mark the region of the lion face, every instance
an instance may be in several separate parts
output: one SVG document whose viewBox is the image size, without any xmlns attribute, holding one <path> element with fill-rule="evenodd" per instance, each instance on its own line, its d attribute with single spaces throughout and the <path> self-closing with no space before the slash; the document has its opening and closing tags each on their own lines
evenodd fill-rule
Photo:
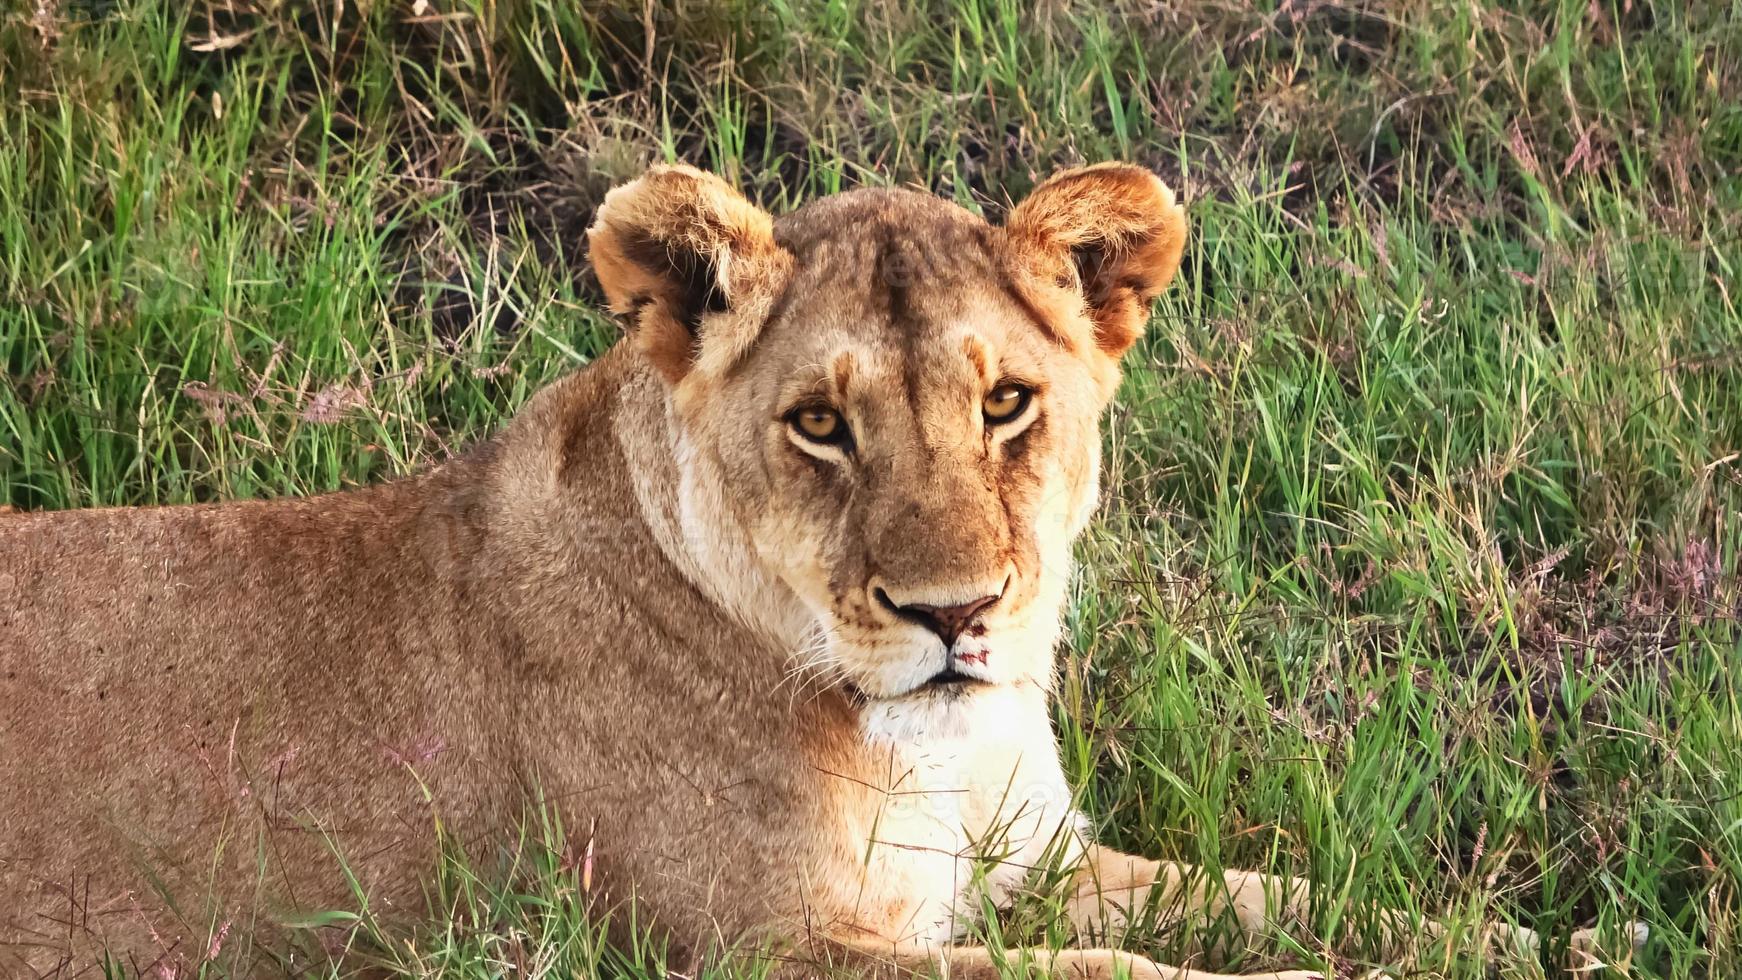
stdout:
<svg viewBox="0 0 1742 980">
<path fill-rule="evenodd" d="M 790 638 L 795 666 L 875 701 L 947 706 L 1002 687 L 1048 688 L 1073 539 L 1089 519 L 1096 493 L 1099 417 L 1118 382 L 1117 359 L 1139 334 L 1150 298 L 1173 276 L 1184 240 L 1183 215 L 1159 180 L 1135 167 L 1100 167 L 1066 173 L 1041 186 L 1000 228 L 936 198 L 900 191 L 864 190 L 827 198 L 775 223 L 716 179 L 686 168 L 663 169 L 612 193 L 590 235 L 595 265 L 615 308 L 635 316 L 635 341 L 667 383 L 687 465 L 707 472 L 760 564 L 806 612 L 808 635 Z"/>
<path fill-rule="evenodd" d="M 1105 399 L 1092 362 L 1055 344 L 1029 308 L 1010 291 L 988 227 L 924 197 L 869 193 L 837 202 L 813 220 L 828 232 L 776 234 L 798 260 L 788 296 L 736 371 L 719 380 L 718 397 L 693 404 L 694 422 L 726 436 L 718 441 L 733 499 L 752 504 L 740 512 L 761 557 L 813 612 L 826 639 L 809 656 L 869 698 L 960 698 L 980 684 L 1045 683 L 1072 540 L 1090 511 L 1098 450 L 1096 421 Z"/>
</svg>

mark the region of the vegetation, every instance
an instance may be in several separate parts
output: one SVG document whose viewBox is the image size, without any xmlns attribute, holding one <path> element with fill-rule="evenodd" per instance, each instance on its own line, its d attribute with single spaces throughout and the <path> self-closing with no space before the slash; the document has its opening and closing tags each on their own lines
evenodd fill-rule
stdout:
<svg viewBox="0 0 1742 980">
<path fill-rule="evenodd" d="M 1118 157 L 1152 166 L 1184 194 L 1195 229 L 1183 274 L 1157 312 L 1107 427 L 1107 503 L 1083 550 L 1056 713 L 1069 768 L 1105 838 L 1144 854 L 1310 875 L 1325 885 L 1299 956 L 1351 974 L 1368 961 L 1377 906 L 1471 925 L 1516 920 L 1563 938 L 1574 925 L 1649 922 L 1652 939 L 1613 968 L 1640 977 L 1722 977 L 1742 970 L 1742 697 L 1738 691 L 1742 548 L 1742 3 L 1737 0 L 1293 0 L 1094 3 L 938 0 L 916 8 L 863 0 L 602 5 L 552 0 L 33 0 L 0 16 L 0 503 L 33 509 L 317 493 L 399 475 L 464 450 L 549 379 L 587 362 L 615 337 L 585 270 L 582 229 L 605 189 L 653 161 L 682 158 L 721 172 L 776 211 L 855 184 L 917 184 L 994 217 L 1056 166 Z M 429 921 L 412 936 L 381 934 L 362 903 L 315 922 L 338 977 L 368 962 L 405 976 L 663 975 L 658 950 L 607 953 L 582 909 L 579 864 L 551 848 L 508 883 L 459 861 L 433 889 Z M 992 943 L 1064 940 L 1039 900 L 986 927 Z M 1426 974 L 1478 978 L 1491 966 L 1462 943 L 1423 944 Z M 1140 929 L 1125 944 L 1164 958 L 1179 936 Z M 242 955 L 213 921 L 213 977 Z"/>
</svg>

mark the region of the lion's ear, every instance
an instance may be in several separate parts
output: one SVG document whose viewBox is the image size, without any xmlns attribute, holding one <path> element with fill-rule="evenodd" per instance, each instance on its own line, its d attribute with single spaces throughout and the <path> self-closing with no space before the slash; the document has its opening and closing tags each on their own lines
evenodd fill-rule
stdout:
<svg viewBox="0 0 1742 980">
<path fill-rule="evenodd" d="M 629 320 L 635 342 L 668 381 L 675 383 L 710 349 L 729 362 L 747 349 L 791 268 L 791 256 L 775 243 L 771 217 L 717 177 L 685 165 L 657 166 L 643 176 L 608 193 L 588 234 L 590 257 L 611 308 Z"/>
<path fill-rule="evenodd" d="M 1113 163 L 1062 171 L 1043 182 L 1009 214 L 1004 228 L 1030 269 L 1051 270 L 1060 284 L 1078 289 L 1094 327 L 1096 345 L 1114 358 L 1123 354 L 1141 334 L 1148 319 L 1150 302 L 1172 280 L 1180 263 L 1187 230 L 1184 212 L 1171 191 L 1160 179 L 1142 167 Z"/>
</svg>

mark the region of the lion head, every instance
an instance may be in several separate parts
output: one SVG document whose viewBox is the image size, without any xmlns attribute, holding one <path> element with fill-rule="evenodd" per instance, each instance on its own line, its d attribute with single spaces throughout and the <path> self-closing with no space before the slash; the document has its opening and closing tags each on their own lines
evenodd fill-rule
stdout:
<svg viewBox="0 0 1742 980">
<path fill-rule="evenodd" d="M 939 198 L 901 190 L 861 189 L 824 198 L 776 221 L 716 177 L 685 166 L 660 167 L 609 194 L 589 234 L 593 263 L 613 309 L 630 319 L 632 341 L 666 385 L 683 465 L 706 473 L 755 560 L 781 595 L 739 593 L 738 603 L 793 603 L 812 635 L 789 639 L 797 665 L 874 702 L 943 708 L 1004 687 L 1048 689 L 1074 539 L 1089 519 L 1097 494 L 1098 420 L 1119 382 L 1118 361 L 1143 331 L 1151 301 L 1176 273 L 1186 233 L 1184 213 L 1164 183 L 1140 167 L 1103 165 L 1067 171 L 1043 183 L 998 226 Z"/>
</svg>

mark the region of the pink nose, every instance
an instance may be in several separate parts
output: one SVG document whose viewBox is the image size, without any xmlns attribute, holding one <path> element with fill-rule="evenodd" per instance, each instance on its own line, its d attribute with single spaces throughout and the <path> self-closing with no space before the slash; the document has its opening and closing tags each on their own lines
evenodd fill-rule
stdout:
<svg viewBox="0 0 1742 980">
<path fill-rule="evenodd" d="M 1000 595 L 987 595 L 958 605 L 938 606 L 918 603 L 896 606 L 882 589 L 878 589 L 878 598 L 900 617 L 924 626 L 940 637 L 948 648 L 960 635 L 979 621 L 985 611 L 999 600 Z"/>
</svg>

